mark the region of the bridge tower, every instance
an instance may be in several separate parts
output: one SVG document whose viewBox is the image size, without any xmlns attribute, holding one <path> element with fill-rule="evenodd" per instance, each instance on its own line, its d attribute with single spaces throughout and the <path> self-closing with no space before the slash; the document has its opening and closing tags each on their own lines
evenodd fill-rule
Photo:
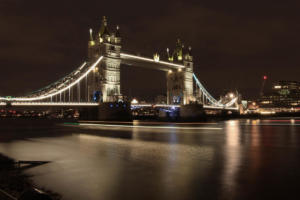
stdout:
<svg viewBox="0 0 300 200">
<path fill-rule="evenodd" d="M 119 31 L 119 27 L 117 26 L 115 31 L 111 34 L 108 28 L 107 21 L 106 17 L 103 17 L 101 27 L 99 31 L 94 40 L 92 31 L 90 31 L 90 40 L 88 46 L 88 54 L 89 62 L 91 63 L 96 60 L 99 56 L 103 56 L 103 60 L 96 66 L 93 73 L 89 76 L 88 81 L 88 93 L 91 101 L 104 102 L 110 102 L 118 100 L 120 96 L 120 66 L 121 60 L 120 56 L 121 46 L 121 36 Z"/>
<path fill-rule="evenodd" d="M 183 61 L 184 67 L 185 65 L 184 72 L 184 104 L 189 104 L 195 99 L 193 95 L 194 91 L 193 93 L 193 59 L 191 50 L 192 50 L 190 46 L 188 49 L 188 50 L 184 56 Z"/>
<path fill-rule="evenodd" d="M 188 104 L 194 99 L 193 94 L 193 58 L 191 52 L 191 47 L 188 48 L 187 52 L 184 52 L 184 47 L 180 40 L 178 38 L 176 45 L 176 47 L 172 55 L 169 54 L 169 50 L 167 48 L 168 57 L 169 61 L 173 62 L 175 61 L 183 64 L 185 68 L 180 68 L 177 70 L 169 70 L 167 74 L 167 103 L 170 104 L 179 104 L 183 105 Z"/>
</svg>

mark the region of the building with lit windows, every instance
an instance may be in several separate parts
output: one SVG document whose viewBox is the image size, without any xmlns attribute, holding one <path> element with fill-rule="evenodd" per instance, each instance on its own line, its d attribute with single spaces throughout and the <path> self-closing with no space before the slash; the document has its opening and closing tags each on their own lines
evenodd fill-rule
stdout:
<svg viewBox="0 0 300 200">
<path fill-rule="evenodd" d="M 272 108 L 277 112 L 285 112 L 296 111 L 300 111 L 300 82 L 294 81 L 277 81 L 279 82 L 274 82 L 272 86 L 272 91 L 269 95 L 265 95 L 261 97 L 259 101 L 259 105 L 261 109 L 266 108 Z"/>
</svg>

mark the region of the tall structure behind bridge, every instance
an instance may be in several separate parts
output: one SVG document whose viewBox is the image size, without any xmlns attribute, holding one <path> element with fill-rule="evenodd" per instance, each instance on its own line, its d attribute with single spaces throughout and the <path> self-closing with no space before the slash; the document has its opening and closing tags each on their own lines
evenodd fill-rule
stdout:
<svg viewBox="0 0 300 200">
<path fill-rule="evenodd" d="M 108 28 L 107 21 L 106 17 L 103 17 L 101 27 L 99 31 L 95 36 L 90 29 L 90 40 L 88 44 L 88 62 L 93 63 L 99 56 L 103 56 L 102 62 L 97 65 L 93 71 L 89 76 L 88 93 L 91 101 L 104 102 L 109 102 L 116 101 L 121 94 L 120 91 L 120 66 L 121 60 L 120 56 L 121 50 L 121 38 L 118 25 L 115 31 L 111 34 Z"/>
</svg>

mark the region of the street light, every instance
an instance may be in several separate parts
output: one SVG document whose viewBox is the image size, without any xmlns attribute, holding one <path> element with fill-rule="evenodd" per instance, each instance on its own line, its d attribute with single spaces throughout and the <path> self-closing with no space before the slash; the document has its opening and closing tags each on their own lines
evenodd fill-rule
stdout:
<svg viewBox="0 0 300 200">
<path fill-rule="evenodd" d="M 230 93 L 229 96 L 232 100 L 235 96 L 233 93 Z"/>
<path fill-rule="evenodd" d="M 138 104 L 138 103 L 137 99 L 133 99 L 131 102 L 131 104 Z"/>
</svg>

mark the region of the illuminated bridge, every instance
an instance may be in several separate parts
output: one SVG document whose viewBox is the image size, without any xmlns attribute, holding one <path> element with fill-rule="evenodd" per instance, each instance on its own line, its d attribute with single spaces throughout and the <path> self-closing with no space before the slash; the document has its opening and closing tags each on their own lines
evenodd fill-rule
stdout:
<svg viewBox="0 0 300 200">
<path fill-rule="evenodd" d="M 217 100 L 207 91 L 193 71 L 193 58 L 191 52 L 191 47 L 185 50 L 179 39 L 173 52 L 167 49 L 166 56 L 166 61 L 162 61 L 157 53 L 152 58 L 129 54 L 121 51 L 121 37 L 118 26 L 114 32 L 109 31 L 106 18 L 104 16 L 100 30 L 96 35 L 90 29 L 90 39 L 88 43 L 88 60 L 68 75 L 55 82 L 28 95 L 17 97 L 0 97 L 0 106 L 8 106 L 17 107 L 26 106 L 35 107 L 39 106 L 70 107 L 95 107 L 100 105 L 101 103 L 122 101 L 123 97 L 120 91 L 120 65 L 143 67 L 164 71 L 167 78 L 167 104 L 162 106 L 179 106 L 189 104 L 196 102 L 202 104 L 204 108 L 210 109 L 231 110 L 238 110 L 237 97 L 233 96 L 227 99 Z M 149 104 L 145 104 L 140 106 L 149 106 Z"/>
</svg>

